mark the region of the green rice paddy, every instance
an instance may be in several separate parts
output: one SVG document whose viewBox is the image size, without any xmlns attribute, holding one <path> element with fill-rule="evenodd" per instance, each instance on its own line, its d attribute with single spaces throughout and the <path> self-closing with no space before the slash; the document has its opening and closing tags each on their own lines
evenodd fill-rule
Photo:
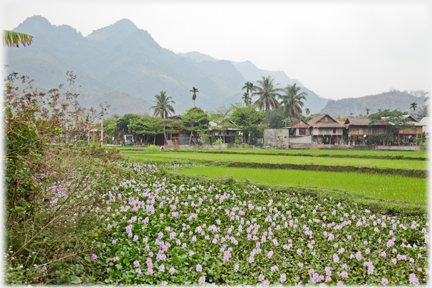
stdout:
<svg viewBox="0 0 432 288">
<path fill-rule="evenodd" d="M 304 165 L 326 166 L 329 167 L 333 166 L 344 167 L 368 168 L 391 169 L 414 170 L 427 171 L 428 161 L 418 161 L 398 159 L 383 159 L 361 158 L 338 158 L 318 157 L 298 156 L 284 157 L 276 155 L 252 155 L 230 154 L 197 153 L 191 152 L 167 152 L 145 153 L 138 151 L 131 151 L 123 150 L 122 154 L 127 157 L 132 161 L 142 161 L 146 160 L 159 162 L 162 161 L 179 160 L 195 162 L 212 162 L 214 161 L 229 162 L 271 164 Z"/>
<path fill-rule="evenodd" d="M 427 179 L 423 178 L 417 178 L 392 175 L 384 175 L 357 173 L 337 172 L 326 172 L 295 170 L 262 169 L 248 168 L 211 167 L 201 167 L 184 170 L 184 174 L 190 174 L 203 175 L 209 177 L 220 177 L 231 176 L 235 179 L 240 180 L 245 178 L 259 182 L 286 185 L 294 186 L 315 187 L 346 190 L 352 192 L 375 198 L 399 201 L 421 203 L 427 203 Z"/>
</svg>

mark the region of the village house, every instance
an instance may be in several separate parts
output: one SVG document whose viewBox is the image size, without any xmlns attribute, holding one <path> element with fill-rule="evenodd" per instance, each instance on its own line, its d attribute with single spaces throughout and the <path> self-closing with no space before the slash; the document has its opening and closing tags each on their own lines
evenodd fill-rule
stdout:
<svg viewBox="0 0 432 288">
<path fill-rule="evenodd" d="M 323 114 L 314 117 L 308 122 L 311 138 L 312 144 L 326 144 L 339 145 L 343 144 L 343 130 L 345 127 L 334 118 L 327 114 Z"/>
<path fill-rule="evenodd" d="M 220 125 L 219 125 L 212 121 L 210 121 L 209 124 L 209 130 L 208 135 L 210 139 L 210 140 L 213 144 L 217 139 L 222 139 L 222 143 L 235 143 L 235 133 L 239 131 L 241 131 L 241 129 L 237 128 L 225 127 L 225 128 Z M 225 124 L 224 127 L 225 126 L 235 125 L 232 121 L 228 120 Z"/>
<path fill-rule="evenodd" d="M 289 130 L 289 139 L 290 145 L 297 144 L 308 144 L 310 145 L 312 143 L 311 136 L 310 126 L 306 121 L 302 120 L 295 120 L 287 127 Z"/>
<path fill-rule="evenodd" d="M 365 142 L 364 141 L 369 135 L 376 134 L 386 133 L 390 124 L 386 122 L 372 124 L 369 128 L 370 119 L 366 118 L 360 118 L 348 117 L 344 123 L 345 127 L 343 135 L 344 143 L 347 145 L 358 145 Z M 363 139 L 363 141 L 360 140 Z"/>
</svg>

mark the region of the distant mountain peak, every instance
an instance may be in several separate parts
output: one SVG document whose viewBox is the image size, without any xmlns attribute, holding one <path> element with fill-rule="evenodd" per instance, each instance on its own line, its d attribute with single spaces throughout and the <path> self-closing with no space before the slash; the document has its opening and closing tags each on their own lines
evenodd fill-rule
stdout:
<svg viewBox="0 0 432 288">
<path fill-rule="evenodd" d="M 17 28 L 13 29 L 14 30 L 18 30 L 21 28 L 19 27 L 38 28 L 47 29 L 51 28 L 52 24 L 44 17 L 39 15 L 37 15 L 29 17 L 20 24 Z"/>
<path fill-rule="evenodd" d="M 124 29 L 129 29 L 133 28 L 138 29 L 138 27 L 130 20 L 126 18 L 123 18 L 111 25 L 112 26 L 116 26 L 120 27 Z"/>
</svg>

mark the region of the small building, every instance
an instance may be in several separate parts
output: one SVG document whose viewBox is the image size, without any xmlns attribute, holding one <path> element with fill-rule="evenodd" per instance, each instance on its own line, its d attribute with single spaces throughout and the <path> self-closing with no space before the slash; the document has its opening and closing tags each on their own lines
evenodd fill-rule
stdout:
<svg viewBox="0 0 432 288">
<path fill-rule="evenodd" d="M 429 120 L 430 122 L 429 117 L 424 117 L 418 122 L 424 125 L 422 128 L 422 132 L 424 133 L 427 140 L 429 140 L 430 135 L 429 134 L 429 127 L 428 129 L 429 122 Z"/>
<path fill-rule="evenodd" d="M 312 144 L 327 144 L 338 145 L 343 144 L 343 133 L 344 125 L 340 124 L 336 119 L 327 114 L 321 114 L 323 115 L 318 115 L 314 117 L 308 122 L 309 126 L 310 134 L 312 137 Z"/>
<path fill-rule="evenodd" d="M 289 147 L 289 129 L 285 128 L 280 128 L 282 129 L 264 129 L 264 140 L 263 147 L 266 148 L 277 148 L 288 149 Z"/>
<path fill-rule="evenodd" d="M 366 118 L 359 118 L 349 117 L 344 123 L 345 127 L 343 139 L 344 139 L 345 144 L 350 145 L 356 145 L 364 143 L 364 139 L 373 134 L 379 134 L 386 133 L 390 124 L 386 122 L 372 124 L 369 128 L 370 119 Z M 359 140 L 363 138 L 363 142 Z"/>
<path fill-rule="evenodd" d="M 235 133 L 239 131 L 241 131 L 241 129 L 228 127 L 226 126 L 231 126 L 235 124 L 230 120 L 225 123 L 224 123 L 226 127 L 225 128 L 222 126 L 212 121 L 209 122 L 209 130 L 208 135 L 212 143 L 216 141 L 218 139 L 222 139 L 222 143 L 235 143 Z"/>
<path fill-rule="evenodd" d="M 305 121 L 300 119 L 294 121 L 287 127 L 289 130 L 289 139 L 290 145 L 295 144 L 307 144 L 311 145 L 312 141 L 311 132 L 309 128 L 311 126 Z"/>
<path fill-rule="evenodd" d="M 421 123 L 411 115 L 403 115 L 403 117 L 406 117 L 409 122 L 415 126 L 412 128 L 407 128 L 399 130 L 399 143 L 402 144 L 416 143 L 416 139 L 421 138 L 422 138 L 423 128 L 424 124 Z"/>
</svg>

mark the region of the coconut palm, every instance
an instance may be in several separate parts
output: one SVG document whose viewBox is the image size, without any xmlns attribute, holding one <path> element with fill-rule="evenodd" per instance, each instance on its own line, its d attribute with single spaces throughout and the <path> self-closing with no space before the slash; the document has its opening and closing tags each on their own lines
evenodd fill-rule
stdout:
<svg viewBox="0 0 432 288">
<path fill-rule="evenodd" d="M 255 85 L 254 87 L 253 83 L 248 81 L 248 82 L 245 83 L 245 86 L 242 87 L 242 90 L 246 89 L 246 92 L 249 99 L 248 100 L 248 101 L 245 100 L 247 106 L 250 102 L 251 104 L 251 91 L 252 93 L 255 89 Z"/>
<path fill-rule="evenodd" d="M 417 106 L 417 103 L 416 102 L 412 102 L 410 105 L 410 108 L 413 109 L 414 112 Z"/>
<path fill-rule="evenodd" d="M 174 113 L 175 113 L 175 111 L 171 104 L 175 104 L 175 102 L 173 101 L 171 96 L 167 96 L 167 95 L 166 91 L 160 91 L 160 93 L 156 95 L 154 95 L 155 99 L 155 101 L 151 101 L 156 103 L 156 105 L 151 107 L 150 108 L 150 109 L 154 109 L 154 117 L 158 115 L 159 114 L 161 118 L 167 118 L 169 114 Z"/>
<path fill-rule="evenodd" d="M 308 93 L 304 92 L 298 93 L 301 89 L 301 87 L 296 86 L 296 83 L 292 84 L 294 85 L 289 85 L 285 88 L 283 90 L 285 94 L 279 97 L 282 99 L 281 103 L 283 106 L 285 114 L 286 112 L 287 117 L 293 118 L 302 113 L 302 108 L 304 105 L 303 100 L 306 100 L 307 94 Z"/>
<path fill-rule="evenodd" d="M 4 30 L 3 31 L 3 44 L 4 46 L 13 47 L 19 47 L 20 42 L 23 46 L 29 45 L 32 43 L 33 37 L 33 36 L 26 34 L 12 31 Z"/>
<path fill-rule="evenodd" d="M 190 89 L 190 92 L 193 92 L 192 100 L 194 101 L 194 108 L 195 106 L 195 102 L 197 95 L 195 94 L 199 92 L 197 88 L 193 87 L 191 91 Z"/>
<path fill-rule="evenodd" d="M 308 116 L 310 114 L 310 110 L 311 109 L 307 108 L 305 110 L 306 115 Z"/>
<path fill-rule="evenodd" d="M 369 114 L 370 109 L 368 108 L 365 109 L 365 110 L 367 114 L 368 116 Z"/>
<path fill-rule="evenodd" d="M 267 123 L 269 123 L 268 119 L 270 110 L 276 109 L 279 107 L 279 103 L 275 97 L 280 97 L 279 91 L 282 89 L 278 88 L 275 88 L 275 86 L 280 84 L 273 84 L 274 79 L 270 79 L 270 76 L 266 77 L 263 76 L 262 79 L 256 82 L 261 86 L 255 86 L 255 92 L 252 93 L 252 96 L 259 96 L 259 99 L 256 100 L 254 104 L 258 106 L 260 110 L 266 110 L 266 117 Z"/>
</svg>

